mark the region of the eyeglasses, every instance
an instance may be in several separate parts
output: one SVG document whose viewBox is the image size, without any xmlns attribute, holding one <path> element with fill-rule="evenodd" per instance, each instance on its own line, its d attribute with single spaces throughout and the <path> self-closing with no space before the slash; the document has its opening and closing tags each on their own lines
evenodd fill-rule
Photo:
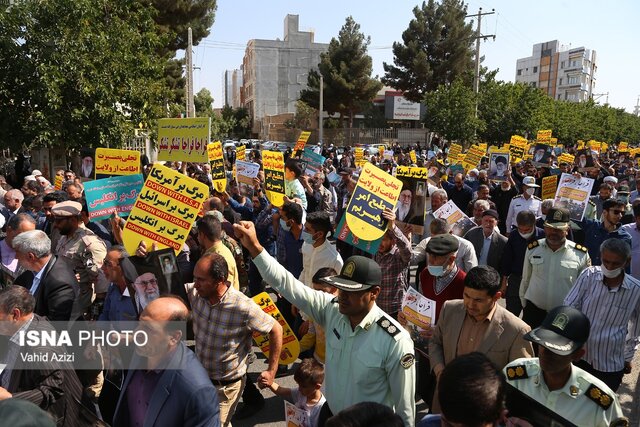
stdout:
<svg viewBox="0 0 640 427">
<path fill-rule="evenodd" d="M 609 212 L 615 215 L 624 215 L 624 211 L 620 210 L 609 210 Z"/>
<path fill-rule="evenodd" d="M 157 285 L 157 279 L 153 278 L 155 279 L 145 280 L 138 280 L 136 281 L 136 285 L 148 286 L 153 285 L 153 286 Z"/>
</svg>

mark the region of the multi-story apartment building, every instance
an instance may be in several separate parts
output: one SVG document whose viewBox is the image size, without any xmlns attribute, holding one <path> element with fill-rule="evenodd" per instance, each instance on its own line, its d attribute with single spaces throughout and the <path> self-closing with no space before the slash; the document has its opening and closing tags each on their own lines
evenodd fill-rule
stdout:
<svg viewBox="0 0 640 427">
<path fill-rule="evenodd" d="M 225 99 L 225 105 L 229 106 L 233 108 L 238 108 L 242 106 L 241 97 L 241 91 L 243 79 L 242 71 L 238 69 L 233 70 L 229 70 L 225 71 L 224 77 Z"/>
</svg>

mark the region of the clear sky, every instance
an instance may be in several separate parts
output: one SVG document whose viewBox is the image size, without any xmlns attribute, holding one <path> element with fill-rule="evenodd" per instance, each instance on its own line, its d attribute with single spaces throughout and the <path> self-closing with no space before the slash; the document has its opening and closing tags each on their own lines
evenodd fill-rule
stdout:
<svg viewBox="0 0 640 427">
<path fill-rule="evenodd" d="M 483 65 L 499 70 L 498 79 L 514 82 L 516 59 L 531 56 L 533 44 L 558 39 L 562 44 L 597 50 L 596 94 L 609 93 L 608 100 L 610 105 L 632 112 L 640 93 L 640 56 L 637 51 L 640 40 L 640 0 L 615 0 L 611 1 L 591 0 L 539 0 L 535 1 L 513 0 L 468 0 L 468 14 L 476 13 L 480 7 L 486 12 L 495 9 L 496 14 L 482 17 L 482 34 L 496 34 L 496 40 L 483 42 L 481 46 L 481 55 L 486 56 Z M 326 43 L 336 37 L 347 16 L 353 16 L 363 32 L 371 37 L 369 52 L 373 60 L 373 75 L 383 76 L 383 62 L 393 63 L 393 55 L 391 47 L 394 41 L 401 41 L 401 35 L 413 17 L 412 9 L 421 2 L 402 0 L 324 0 L 320 1 L 298 0 L 218 0 L 218 8 L 210 36 L 194 48 L 194 65 L 201 68 L 194 72 L 195 92 L 206 86 L 212 93 L 217 107 L 223 106 L 223 74 L 225 70 L 240 68 L 246 44 L 250 39 L 283 39 L 284 19 L 287 14 L 299 14 L 300 31 L 315 31 L 315 42 Z M 597 102 L 605 103 L 607 96 L 597 97 Z"/>
</svg>

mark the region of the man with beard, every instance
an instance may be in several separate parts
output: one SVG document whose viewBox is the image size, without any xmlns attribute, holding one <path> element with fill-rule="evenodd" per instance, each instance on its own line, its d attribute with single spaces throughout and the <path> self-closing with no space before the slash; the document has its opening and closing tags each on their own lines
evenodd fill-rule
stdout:
<svg viewBox="0 0 640 427">
<path fill-rule="evenodd" d="M 160 296 L 160 291 L 158 285 L 158 281 L 154 274 L 150 272 L 147 272 L 137 277 L 134 283 L 135 294 L 135 298 L 138 308 L 138 312 L 142 312 L 150 302 L 156 299 Z"/>
</svg>

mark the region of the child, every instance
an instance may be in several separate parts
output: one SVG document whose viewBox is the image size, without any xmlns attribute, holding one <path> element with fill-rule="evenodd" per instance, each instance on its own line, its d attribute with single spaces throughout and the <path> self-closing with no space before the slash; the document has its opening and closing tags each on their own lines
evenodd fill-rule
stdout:
<svg viewBox="0 0 640 427">
<path fill-rule="evenodd" d="M 303 359 L 294 374 L 294 379 L 298 385 L 298 388 L 291 388 L 281 387 L 274 381 L 269 388 L 277 395 L 285 398 L 290 401 L 297 407 L 306 411 L 310 423 L 307 427 L 317 427 L 320 411 L 326 400 L 321 391 L 321 387 L 324 380 L 324 366 L 312 358 Z"/>
<path fill-rule="evenodd" d="M 313 320 L 309 319 L 309 326 L 308 330 L 300 340 L 301 351 L 305 351 L 314 348 L 314 358 L 319 362 L 324 364 L 326 352 L 325 345 L 325 336 L 323 328 Z M 312 285 L 313 289 L 333 295 L 337 297 L 339 291 L 334 287 L 320 282 L 321 278 L 329 276 L 338 275 L 335 269 L 327 267 L 319 269 L 312 278 Z"/>
<path fill-rule="evenodd" d="M 303 172 L 301 165 L 298 160 L 290 158 L 285 163 L 284 169 L 285 173 L 284 175 L 285 179 L 285 196 L 292 200 L 296 199 L 300 199 L 302 207 L 306 210 L 307 208 L 307 200 L 305 191 L 303 186 L 299 179 Z"/>
</svg>

